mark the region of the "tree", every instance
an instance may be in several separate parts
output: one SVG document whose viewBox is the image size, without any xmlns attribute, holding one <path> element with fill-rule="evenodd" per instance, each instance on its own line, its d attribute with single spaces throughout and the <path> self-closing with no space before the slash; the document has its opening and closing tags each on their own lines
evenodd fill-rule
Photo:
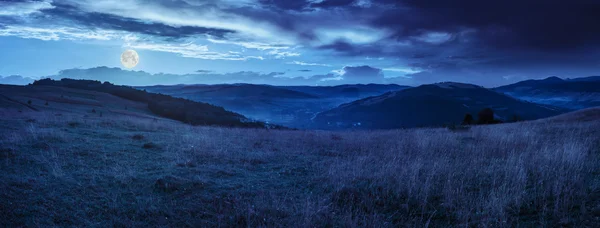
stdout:
<svg viewBox="0 0 600 228">
<path fill-rule="evenodd" d="M 474 120 L 472 115 L 468 113 L 467 113 L 464 118 L 463 123 L 462 121 L 462 125 L 469 125 L 473 124 Z"/>
<path fill-rule="evenodd" d="M 494 113 L 492 109 L 490 108 L 485 108 L 478 113 L 478 124 L 492 124 L 496 122 L 494 119 Z"/>
</svg>

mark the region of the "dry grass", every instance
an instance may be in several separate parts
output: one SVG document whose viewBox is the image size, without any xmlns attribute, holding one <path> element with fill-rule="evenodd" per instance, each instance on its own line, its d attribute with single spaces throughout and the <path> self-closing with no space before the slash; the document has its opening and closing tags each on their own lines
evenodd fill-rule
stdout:
<svg viewBox="0 0 600 228">
<path fill-rule="evenodd" d="M 0 223 L 4 226 L 142 226 L 295 227 L 446 227 L 450 226 L 515 227 L 597 226 L 600 222 L 600 123 L 521 123 L 473 127 L 467 131 L 454 132 L 446 129 L 425 129 L 359 132 L 285 131 L 194 127 L 172 122 L 127 118 L 107 118 L 58 115 L 47 113 L 3 113 L 0 124 Z M 143 149 L 145 144 L 152 145 L 152 149 Z"/>
</svg>

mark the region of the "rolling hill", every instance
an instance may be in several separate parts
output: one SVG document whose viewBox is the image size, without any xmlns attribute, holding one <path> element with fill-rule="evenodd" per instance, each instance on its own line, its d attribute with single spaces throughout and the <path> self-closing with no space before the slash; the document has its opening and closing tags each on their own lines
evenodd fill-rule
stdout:
<svg viewBox="0 0 600 228">
<path fill-rule="evenodd" d="M 600 106 L 600 76 L 593 76 L 591 77 L 568 79 L 563 79 L 556 77 L 551 77 L 541 80 L 528 80 L 500 87 L 494 88 L 494 90 L 524 100 L 537 103 L 551 105 L 574 110 L 598 106 Z"/>
<path fill-rule="evenodd" d="M 0 89 L 0 102 L 3 106 L 22 111 L 24 109 L 38 111 L 42 108 L 46 110 L 57 110 L 90 115 L 119 114 L 138 117 L 155 118 L 160 117 L 179 121 L 193 125 L 204 125 L 234 127 L 265 127 L 264 123 L 251 120 L 240 114 L 225 110 L 224 108 L 204 103 L 196 102 L 180 98 L 176 98 L 166 95 L 149 93 L 125 86 L 117 86 L 107 82 L 103 83 L 98 81 L 63 79 L 59 81 L 45 79 L 37 81 L 28 86 L 11 86 L 3 85 Z"/>
<path fill-rule="evenodd" d="M 485 88 L 474 85 L 448 82 L 421 86 L 384 94 L 380 96 L 370 97 L 349 103 L 343 104 L 335 108 L 318 114 L 314 119 L 315 123 L 333 128 L 348 128 L 353 127 L 371 129 L 382 129 L 429 126 L 437 126 L 460 123 L 467 112 L 475 116 L 481 109 L 489 107 L 495 111 L 496 118 L 503 120 L 509 120 L 516 115 L 519 119 L 528 120 L 549 117 L 565 112 L 566 110 L 559 108 L 525 102 Z"/>
</svg>

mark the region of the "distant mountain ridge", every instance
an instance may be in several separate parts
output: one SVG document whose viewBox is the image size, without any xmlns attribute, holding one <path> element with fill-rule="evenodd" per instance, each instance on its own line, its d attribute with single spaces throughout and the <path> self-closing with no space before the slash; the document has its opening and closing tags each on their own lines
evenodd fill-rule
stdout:
<svg viewBox="0 0 600 228">
<path fill-rule="evenodd" d="M 243 114 L 251 118 L 292 127 L 305 128 L 319 128 L 311 123 L 311 119 L 317 113 L 334 107 L 340 104 L 363 98 L 382 94 L 386 92 L 408 88 L 405 86 L 391 85 L 366 84 L 331 86 L 278 86 L 237 83 L 235 84 L 196 85 L 153 86 L 135 87 L 145 90 L 212 104 Z"/>
<path fill-rule="evenodd" d="M 332 129 L 343 128 L 387 129 L 394 128 L 429 127 L 460 123 L 467 112 L 474 115 L 484 108 L 492 108 L 499 120 L 508 120 L 515 115 L 524 120 L 528 120 L 548 117 L 564 113 L 564 109 L 525 102 L 476 85 L 461 83 L 446 82 L 421 86 L 388 93 L 379 96 L 371 97 L 340 105 L 336 108 L 320 113 L 313 120 Z"/>
<path fill-rule="evenodd" d="M 600 106 L 600 76 L 593 76 L 583 78 L 563 79 L 556 77 L 551 77 L 540 80 L 528 80 L 495 88 L 494 90 L 520 99 L 532 102 L 557 106 L 573 110 L 586 108 Z"/>
</svg>

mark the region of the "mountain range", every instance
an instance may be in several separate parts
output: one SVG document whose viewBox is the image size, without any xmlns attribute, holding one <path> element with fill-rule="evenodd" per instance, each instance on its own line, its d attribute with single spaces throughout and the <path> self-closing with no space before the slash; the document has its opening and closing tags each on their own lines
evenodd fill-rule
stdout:
<svg viewBox="0 0 600 228">
<path fill-rule="evenodd" d="M 413 87 L 396 85 L 368 84 L 330 86 L 280 86 L 260 84 L 237 83 L 233 84 L 190 84 L 143 86 L 134 87 L 110 85 L 114 88 L 125 88 L 142 90 L 149 93 L 166 95 L 185 99 L 178 103 L 218 110 L 211 107 L 222 107 L 222 111 L 245 121 L 273 124 L 302 129 L 340 129 L 353 128 L 370 129 L 438 126 L 460 123 L 466 114 L 476 115 L 482 108 L 492 108 L 497 119 L 503 121 L 518 120 L 530 120 L 548 117 L 574 110 L 600 106 L 600 75 L 582 78 L 564 79 L 557 77 L 535 80 L 528 80 L 494 88 L 486 88 L 476 85 L 452 82 L 446 82 Z M 54 79 L 66 76 L 79 79 L 97 78 L 130 81 L 138 77 L 143 78 L 149 75 L 167 80 L 168 76 L 163 74 L 151 75 L 145 72 L 125 71 L 115 68 L 100 67 L 89 69 L 75 69 L 63 71 L 58 75 L 49 77 Z M 0 84 L 28 84 L 34 79 L 18 76 L 1 77 Z M 55 83 L 47 86 L 66 86 Z M 186 103 L 192 101 L 200 104 Z M 99 92 L 115 92 L 101 90 Z M 92 86 L 92 90 L 99 89 Z"/>
<path fill-rule="evenodd" d="M 136 87 L 150 92 L 170 95 L 195 101 L 208 103 L 223 107 L 236 112 L 241 113 L 250 118 L 297 128 L 319 128 L 310 120 L 318 113 L 333 108 L 341 104 L 363 98 L 382 94 L 388 92 L 409 88 L 405 86 L 369 84 L 330 86 L 280 86 L 245 84 L 222 84 L 218 85 L 187 85 Z"/>
<path fill-rule="evenodd" d="M 541 80 L 528 80 L 500 87 L 494 88 L 494 90 L 524 100 L 537 103 L 551 105 L 573 110 L 586 108 L 600 106 L 600 76 L 593 76 L 591 77 L 568 79 L 562 79 L 558 77 L 551 77 Z"/>
<path fill-rule="evenodd" d="M 467 113 L 476 116 L 479 111 L 485 108 L 492 108 L 498 120 L 507 121 L 514 117 L 523 120 L 530 120 L 548 117 L 564 113 L 565 109 L 527 102 L 476 85 L 446 82 L 405 89 L 401 91 L 390 92 L 379 96 L 370 97 L 341 105 L 333 109 L 320 113 L 314 118 L 314 122 L 326 128 L 350 128 L 383 129 L 440 126 L 460 123 Z"/>
</svg>

